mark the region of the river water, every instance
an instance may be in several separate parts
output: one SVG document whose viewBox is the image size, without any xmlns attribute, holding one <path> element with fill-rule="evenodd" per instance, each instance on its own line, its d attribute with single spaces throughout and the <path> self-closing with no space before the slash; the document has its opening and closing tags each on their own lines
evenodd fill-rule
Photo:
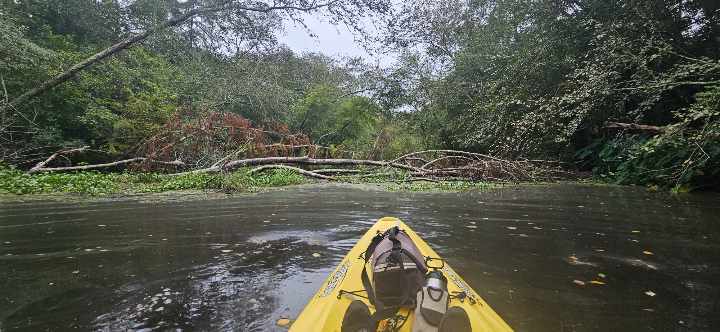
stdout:
<svg viewBox="0 0 720 332">
<path fill-rule="evenodd" d="M 672 196 L 633 188 L 563 185 L 508 187 L 484 192 L 462 193 L 396 193 L 356 187 L 327 185 L 298 187 L 261 193 L 198 200 L 110 199 L 75 202 L 3 200 L 0 204 L 0 331 L 119 330 L 200 330 L 247 331 L 286 330 L 276 325 L 277 318 L 294 318 L 333 268 L 373 222 L 383 216 L 398 216 L 425 238 L 516 331 L 719 331 L 720 327 L 720 195 L 714 194 Z"/>
</svg>

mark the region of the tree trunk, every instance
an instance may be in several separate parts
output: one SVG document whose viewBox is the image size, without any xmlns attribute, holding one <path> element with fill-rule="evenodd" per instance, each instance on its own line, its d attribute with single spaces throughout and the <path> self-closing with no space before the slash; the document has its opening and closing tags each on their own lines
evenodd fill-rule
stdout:
<svg viewBox="0 0 720 332">
<path fill-rule="evenodd" d="M 107 58 L 139 42 L 144 40 L 151 35 L 170 27 L 176 26 L 182 23 L 201 12 L 200 10 L 192 10 L 178 17 L 165 22 L 147 30 L 142 33 L 129 37 L 107 48 L 76 64 L 60 74 L 42 83 L 38 86 L 27 91 L 2 107 L 5 108 L 22 106 L 25 102 L 34 97 L 39 95 L 52 88 L 59 85 L 73 77 L 79 72 L 106 58 Z"/>
<path fill-rule="evenodd" d="M 310 5 L 311 6 L 301 7 L 289 5 L 285 6 L 251 7 L 238 6 L 231 5 L 232 0 L 226 0 L 213 7 L 205 8 L 197 8 L 190 10 L 186 13 L 157 25 L 139 34 L 127 38 L 109 47 L 74 65 L 62 73 L 50 79 L 45 81 L 38 86 L 25 92 L 8 103 L 0 106 L 1 111 L 11 108 L 16 108 L 23 105 L 27 101 L 32 98 L 39 95 L 52 88 L 59 85 L 73 77 L 78 73 L 96 63 L 136 44 L 146 39 L 151 35 L 171 27 L 177 26 L 198 14 L 232 9 L 258 12 L 263 13 L 280 10 L 294 10 L 306 12 L 331 5 L 333 1 L 327 3 Z"/>
<path fill-rule="evenodd" d="M 121 165 L 137 162 L 141 162 L 145 161 L 158 164 L 180 167 L 185 166 L 184 162 L 178 161 L 170 161 L 170 162 L 154 160 L 143 157 L 138 157 L 129 159 L 112 162 L 108 163 L 87 165 L 78 166 L 58 167 L 49 168 L 41 167 L 34 167 L 28 171 L 28 174 L 38 173 L 45 172 L 58 172 L 77 171 L 81 171 L 99 169 L 108 168 Z"/>
<path fill-rule="evenodd" d="M 315 178 L 326 180 L 334 180 L 334 178 L 332 177 L 306 170 L 295 167 L 283 165 L 268 165 L 264 166 L 261 166 L 253 169 L 248 172 L 251 173 L 261 172 L 267 169 L 286 169 L 294 171 L 302 175 Z"/>
</svg>

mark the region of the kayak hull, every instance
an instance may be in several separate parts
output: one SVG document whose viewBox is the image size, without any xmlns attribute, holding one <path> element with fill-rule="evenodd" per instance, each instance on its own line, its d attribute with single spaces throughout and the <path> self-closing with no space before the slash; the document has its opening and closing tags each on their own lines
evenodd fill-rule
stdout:
<svg viewBox="0 0 720 332">
<path fill-rule="evenodd" d="M 318 291 L 312 298 L 292 325 L 290 331 L 296 332 L 307 331 L 340 331 L 345 313 L 349 305 L 355 300 L 363 301 L 373 313 L 374 309 L 367 299 L 363 297 L 345 293 L 364 289 L 361 280 L 361 274 L 364 264 L 361 254 L 366 250 L 372 238 L 379 232 L 383 232 L 391 227 L 398 226 L 407 233 L 419 249 L 423 256 L 438 258 L 437 253 L 411 229 L 397 218 L 386 217 L 381 219 L 367 231 L 324 282 Z M 465 310 L 468 315 L 473 331 L 512 331 L 508 324 L 453 270 L 446 262 L 442 270 L 448 280 L 448 291 L 451 293 L 464 291 L 470 299 L 451 299 L 449 307 L 460 307 Z M 410 313 L 408 320 L 399 331 L 411 332 L 414 314 Z M 343 294 L 339 296 L 340 290 L 344 290 Z M 361 291 L 360 295 L 367 295 Z"/>
</svg>

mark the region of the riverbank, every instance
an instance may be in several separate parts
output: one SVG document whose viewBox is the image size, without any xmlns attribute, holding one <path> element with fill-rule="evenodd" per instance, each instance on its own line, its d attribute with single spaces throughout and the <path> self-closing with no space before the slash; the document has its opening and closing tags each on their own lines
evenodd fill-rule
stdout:
<svg viewBox="0 0 720 332">
<path fill-rule="evenodd" d="M 193 192 L 202 194 L 215 193 L 236 193 L 253 192 L 276 188 L 306 184 L 326 182 L 305 177 L 291 170 L 280 169 L 270 170 L 262 173 L 252 172 L 248 169 L 242 169 L 229 173 L 192 173 L 180 175 L 172 175 L 156 173 L 103 173 L 90 171 L 71 173 L 50 173 L 30 174 L 14 169 L 0 167 L 0 194 L 18 196 L 40 196 L 72 194 L 83 196 L 108 196 L 165 193 L 174 192 Z M 408 181 L 405 172 L 397 171 L 377 176 L 338 176 L 331 182 L 358 185 L 372 185 L 374 189 L 393 191 L 459 191 L 482 190 L 502 186 L 506 184 L 477 181 L 438 181 L 427 179 Z"/>
</svg>

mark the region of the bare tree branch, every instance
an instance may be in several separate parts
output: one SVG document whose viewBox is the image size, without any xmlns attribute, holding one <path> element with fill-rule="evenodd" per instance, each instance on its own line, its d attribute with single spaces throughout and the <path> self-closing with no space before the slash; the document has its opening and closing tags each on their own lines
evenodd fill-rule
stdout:
<svg viewBox="0 0 720 332">
<path fill-rule="evenodd" d="M 268 169 L 286 169 L 291 170 L 303 175 L 310 177 L 326 180 L 334 180 L 334 178 L 330 176 L 323 175 L 315 172 L 304 170 L 300 168 L 290 166 L 282 165 L 267 165 L 263 166 L 257 167 L 249 171 L 249 173 L 254 173 L 261 172 Z"/>
<path fill-rule="evenodd" d="M 121 165 L 138 162 L 148 162 L 165 165 L 180 167 L 185 166 L 185 164 L 179 160 L 167 162 L 168 161 L 162 161 L 154 160 L 143 157 L 134 158 L 123 160 L 107 163 L 89 165 L 75 166 L 64 167 L 44 168 L 40 168 L 34 167 L 27 172 L 30 174 L 44 172 L 57 172 L 78 171 L 108 168 Z"/>
</svg>

